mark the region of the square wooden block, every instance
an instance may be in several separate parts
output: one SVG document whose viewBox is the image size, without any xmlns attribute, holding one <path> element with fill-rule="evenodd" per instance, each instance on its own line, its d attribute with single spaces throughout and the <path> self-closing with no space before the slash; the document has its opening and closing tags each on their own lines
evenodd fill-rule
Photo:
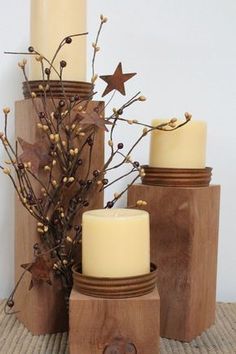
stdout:
<svg viewBox="0 0 236 354">
<path fill-rule="evenodd" d="M 135 354 L 139 353 L 144 354 L 159 354 L 159 322 L 160 300 L 157 288 L 151 293 L 140 297 L 125 299 L 105 299 L 86 296 L 74 290 L 72 292 L 70 298 L 69 335 L 69 342 L 70 354 Z"/>
<path fill-rule="evenodd" d="M 158 267 L 157 282 L 161 300 L 161 336 L 182 341 L 190 341 L 212 325 L 215 321 L 216 291 L 217 259 L 219 215 L 220 195 L 220 186 L 214 186 L 196 188 L 166 187 L 143 185 L 135 185 L 130 188 L 128 195 L 128 205 L 134 205 L 138 199 L 145 200 L 147 204 L 146 210 L 150 213 L 151 231 L 151 259 Z"/>
<path fill-rule="evenodd" d="M 34 334 L 40 335 L 43 334 L 61 332 L 68 330 L 68 313 L 63 291 L 62 291 L 60 282 L 52 278 L 53 286 L 44 283 L 36 285 L 29 291 L 29 286 L 31 278 L 31 274 L 27 272 L 20 284 L 15 295 L 15 305 L 14 310 L 17 311 L 16 317 Z M 21 264 L 29 263 L 33 261 L 33 245 L 41 240 L 37 231 L 37 222 L 23 207 L 16 196 L 15 207 L 15 277 L 16 283 L 23 271 Z M 28 142 L 34 143 L 40 131 L 37 127 L 36 113 L 31 99 L 27 99 L 16 102 L 15 108 L 16 124 L 16 137 L 21 137 Z M 94 149 L 97 153 L 92 157 L 91 170 L 100 169 L 104 162 L 104 133 L 101 129 L 95 138 Z M 97 196 L 89 206 L 90 209 L 99 208 L 103 208 L 103 193 L 97 193 Z M 39 109 L 43 110 L 41 99 L 37 98 L 35 102 Z M 85 163 L 81 168 L 83 174 L 87 174 L 87 167 Z M 98 103 L 93 101 L 89 104 L 96 106 Z M 37 183 L 38 193 L 42 187 Z M 80 221 L 80 215 L 77 220 Z"/>
</svg>

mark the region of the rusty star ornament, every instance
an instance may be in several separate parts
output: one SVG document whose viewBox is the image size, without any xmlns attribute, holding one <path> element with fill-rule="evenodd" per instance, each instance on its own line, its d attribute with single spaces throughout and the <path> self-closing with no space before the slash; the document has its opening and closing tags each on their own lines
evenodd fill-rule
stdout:
<svg viewBox="0 0 236 354">
<path fill-rule="evenodd" d="M 103 118 L 102 114 L 100 113 L 101 109 L 102 111 L 104 110 L 103 105 L 99 104 L 94 108 L 87 107 L 86 111 L 81 111 L 83 112 L 78 113 L 76 118 L 79 120 L 81 125 L 89 125 L 93 126 L 98 129 L 101 129 L 107 132 L 108 132 L 106 125 L 111 125 L 113 124 L 107 121 L 107 120 Z"/>
<path fill-rule="evenodd" d="M 50 277 L 51 268 L 48 261 L 42 256 L 38 256 L 34 262 L 25 264 L 22 264 L 21 267 L 30 272 L 32 275 L 31 281 L 29 287 L 29 291 L 33 288 L 35 284 L 41 281 L 44 282 L 49 283 L 47 284 L 52 285 L 52 283 Z"/>
<path fill-rule="evenodd" d="M 23 152 L 22 153 L 19 157 L 19 160 L 24 163 L 32 162 L 31 163 L 31 169 L 33 173 L 38 174 L 40 168 L 41 168 L 46 165 L 50 162 L 51 158 L 49 154 L 48 148 L 46 140 L 42 138 L 38 141 L 33 144 L 30 143 L 23 140 L 22 138 L 18 137 L 18 141 L 21 147 Z"/>
<path fill-rule="evenodd" d="M 107 86 L 104 92 L 103 93 L 102 97 L 106 96 L 106 95 L 114 90 L 116 90 L 120 92 L 121 94 L 125 96 L 126 95 L 124 83 L 129 80 L 137 74 L 135 73 L 128 73 L 124 74 L 122 68 L 122 63 L 119 63 L 113 75 L 100 76 L 100 78 L 106 82 L 107 84 Z"/>
</svg>

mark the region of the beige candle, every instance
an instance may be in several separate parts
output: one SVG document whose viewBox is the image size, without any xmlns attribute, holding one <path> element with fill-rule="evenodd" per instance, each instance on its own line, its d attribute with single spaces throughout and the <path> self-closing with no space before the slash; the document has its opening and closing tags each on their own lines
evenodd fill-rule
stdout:
<svg viewBox="0 0 236 354">
<path fill-rule="evenodd" d="M 206 145 L 207 129 L 206 122 L 192 120 L 182 127 L 172 132 L 168 132 L 156 130 L 152 132 L 150 151 L 150 161 L 149 163 L 150 167 L 169 168 L 188 168 L 192 169 L 197 168 L 201 169 L 206 167 Z M 151 125 L 156 126 L 168 120 L 154 120 Z M 177 124 L 182 123 L 179 120 Z"/>
<path fill-rule="evenodd" d="M 57 48 L 62 39 L 73 34 L 82 33 L 86 31 L 86 0 L 31 0 L 31 45 L 39 52 L 50 60 L 52 59 Z M 68 44 L 63 47 L 55 63 L 56 68 L 59 70 L 60 66 L 59 65 L 61 60 L 65 60 L 67 62 L 67 66 L 64 70 L 63 80 L 82 81 L 86 81 L 86 36 L 81 37 L 75 37 L 71 44 Z M 29 76 L 30 80 L 38 80 L 42 79 L 41 66 L 34 58 L 31 58 L 30 72 Z M 58 76 L 52 71 L 51 79 L 57 80 Z"/>
<path fill-rule="evenodd" d="M 84 213 L 82 224 L 83 228 L 82 247 L 82 265 L 83 273 L 88 276 L 103 277 L 126 277 L 146 274 L 150 272 L 150 246 L 149 223 L 149 215 L 147 212 L 133 209 L 112 209 L 106 210 L 102 209 L 89 211 Z"/>
</svg>

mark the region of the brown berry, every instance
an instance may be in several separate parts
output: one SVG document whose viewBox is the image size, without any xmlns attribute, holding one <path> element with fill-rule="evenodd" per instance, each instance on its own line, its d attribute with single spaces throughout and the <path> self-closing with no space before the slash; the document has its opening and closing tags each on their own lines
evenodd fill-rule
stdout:
<svg viewBox="0 0 236 354">
<path fill-rule="evenodd" d="M 72 38 L 71 37 L 67 37 L 65 40 L 67 44 L 71 44 L 72 42 Z"/>
<path fill-rule="evenodd" d="M 7 306 L 11 308 L 14 307 L 14 301 L 12 300 L 8 300 L 7 302 Z"/>
<path fill-rule="evenodd" d="M 97 170 L 93 171 L 93 175 L 94 177 L 98 177 L 99 176 L 99 172 L 100 171 Z"/>
<path fill-rule="evenodd" d="M 87 139 L 87 143 L 89 146 L 93 146 L 93 140 L 90 138 Z"/>
<path fill-rule="evenodd" d="M 113 208 L 114 204 L 114 202 L 110 201 L 109 201 L 106 206 L 109 210 L 110 209 Z"/>
<path fill-rule="evenodd" d="M 54 118 L 57 119 L 61 118 L 60 117 L 60 113 L 59 112 L 55 112 L 54 114 Z"/>
<path fill-rule="evenodd" d="M 141 164 L 137 161 L 136 160 L 133 164 L 134 167 L 138 168 L 140 165 Z"/>
<path fill-rule="evenodd" d="M 22 170 L 25 168 L 24 164 L 23 163 L 19 163 L 18 166 L 19 169 Z"/>
<path fill-rule="evenodd" d="M 117 112 L 118 115 L 122 115 L 123 114 L 123 110 L 121 109 L 120 108 Z"/>
<path fill-rule="evenodd" d="M 86 186 L 89 187 L 91 186 L 93 182 L 91 181 L 93 180 L 87 180 Z"/>
<path fill-rule="evenodd" d="M 67 62 L 64 60 L 63 59 L 60 63 L 61 68 L 63 68 L 67 66 Z"/>
<path fill-rule="evenodd" d="M 119 143 L 118 146 L 119 151 L 120 150 L 123 149 L 124 145 L 123 143 Z"/>
<path fill-rule="evenodd" d="M 48 77 L 51 73 L 51 70 L 48 68 L 45 69 L 45 73 Z"/>
<path fill-rule="evenodd" d="M 64 100 L 60 100 L 59 103 L 59 105 L 61 108 L 65 106 L 65 101 Z"/>
<path fill-rule="evenodd" d="M 39 118 L 41 119 L 45 118 L 45 112 L 39 112 Z"/>
</svg>

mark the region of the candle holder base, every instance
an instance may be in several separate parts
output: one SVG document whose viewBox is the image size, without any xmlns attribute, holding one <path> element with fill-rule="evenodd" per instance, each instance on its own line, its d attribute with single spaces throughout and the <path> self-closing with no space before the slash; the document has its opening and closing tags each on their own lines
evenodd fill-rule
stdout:
<svg viewBox="0 0 236 354">
<path fill-rule="evenodd" d="M 155 289 L 157 276 L 157 269 L 155 265 L 151 263 L 150 273 L 138 276 L 122 278 L 101 278 L 86 276 L 81 273 L 81 265 L 75 266 L 73 268 L 73 275 L 74 289 L 85 295 L 96 297 L 115 299 L 122 298 L 126 298 L 142 296 L 151 292 Z"/>
<path fill-rule="evenodd" d="M 143 296 L 126 299 L 105 299 L 87 296 L 73 289 L 70 298 L 70 322 L 69 343 L 70 353 L 73 354 L 81 353 L 86 354 L 123 354 L 127 353 L 134 354 L 140 353 L 145 354 L 159 354 L 160 331 L 159 326 L 160 300 L 156 287 L 152 292 Z"/>
<path fill-rule="evenodd" d="M 165 187 L 139 184 L 131 186 L 128 193 L 128 205 L 135 205 L 138 199 L 144 200 L 148 203 L 145 208 L 150 214 L 151 248 L 151 259 L 158 267 L 158 287 L 161 299 L 161 336 L 172 339 L 189 342 L 199 335 L 205 330 L 215 323 L 216 292 L 217 257 L 218 241 L 219 211 L 220 199 L 220 186 L 200 187 L 196 188 L 190 187 Z"/>
<path fill-rule="evenodd" d="M 145 176 L 142 179 L 142 184 L 146 185 L 172 187 L 205 187 L 209 186 L 211 180 L 212 172 L 212 168 L 208 167 L 201 169 L 191 169 L 169 168 L 158 168 L 152 167 L 145 165 L 143 168 L 145 172 Z"/>
<path fill-rule="evenodd" d="M 88 82 L 71 81 L 49 80 L 51 81 L 44 80 L 46 81 L 40 80 L 35 80 L 33 81 L 23 82 L 23 94 L 25 99 L 31 98 L 31 92 L 35 93 L 37 97 L 42 97 L 42 91 L 40 87 L 41 84 L 44 88 L 47 84 L 49 87 L 49 91 L 48 89 L 47 95 L 49 98 L 52 97 L 55 99 L 65 98 L 65 96 L 68 98 L 75 96 L 79 96 L 80 99 L 86 98 L 90 97 L 93 93 L 93 84 Z"/>
</svg>

